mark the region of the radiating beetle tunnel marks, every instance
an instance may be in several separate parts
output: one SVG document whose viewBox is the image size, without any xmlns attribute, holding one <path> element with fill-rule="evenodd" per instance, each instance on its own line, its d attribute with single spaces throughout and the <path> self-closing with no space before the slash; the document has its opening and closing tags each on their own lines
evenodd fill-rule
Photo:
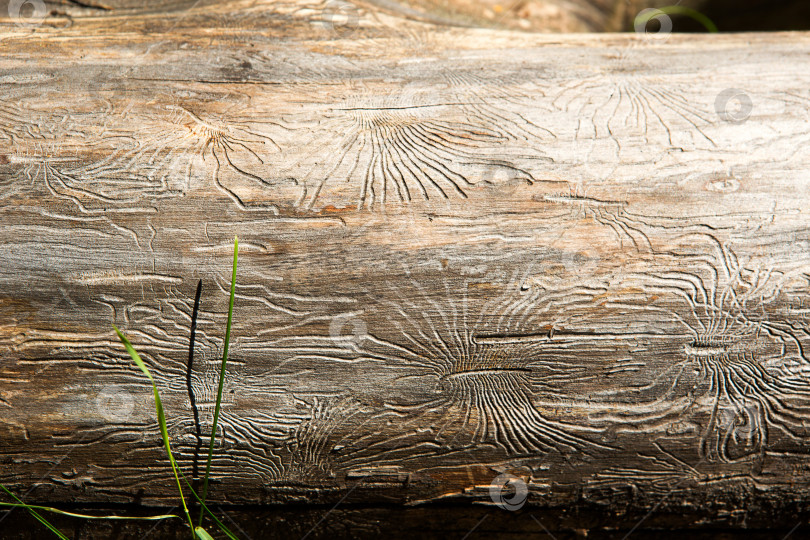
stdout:
<svg viewBox="0 0 810 540">
<path fill-rule="evenodd" d="M 181 197 L 203 185 L 194 183 L 208 173 L 215 188 L 226 194 L 243 210 L 254 209 L 275 211 L 274 207 L 263 203 L 273 198 L 272 190 L 273 182 L 264 178 L 268 175 L 267 155 L 280 151 L 272 136 L 263 132 L 259 126 L 280 124 L 253 119 L 213 120 L 196 115 L 190 108 L 170 105 L 160 110 L 138 110 L 131 108 L 113 116 L 116 120 L 100 136 L 89 132 L 75 159 L 42 157 L 34 170 L 30 165 L 26 173 L 39 175 L 53 196 L 73 201 L 83 213 L 144 210 L 145 205 L 166 198 Z M 134 121 L 140 126 L 137 134 L 127 130 L 123 125 Z M 89 130 L 89 126 L 76 125 L 74 130 Z M 74 140 L 69 137 L 63 143 L 72 144 Z M 254 205 L 253 198 L 261 202 Z"/>
<path fill-rule="evenodd" d="M 475 70 L 466 70 L 461 68 L 442 73 L 449 86 L 446 93 L 465 110 L 470 111 L 468 116 L 502 128 L 515 140 L 521 140 L 529 144 L 558 138 L 554 133 L 526 117 L 527 105 L 529 111 L 541 107 L 545 100 L 545 89 L 539 86 L 536 73 L 526 74 L 516 73 L 483 77 Z M 516 105 L 524 112 L 520 113 L 514 111 L 512 105 Z"/>
<path fill-rule="evenodd" d="M 0 198 L 29 190 L 44 178 L 50 193 L 57 197 L 68 198 L 52 189 L 48 179 L 55 179 L 56 183 L 62 175 L 68 175 L 81 167 L 82 160 L 75 150 L 70 156 L 67 141 L 71 134 L 65 128 L 65 118 L 57 114 L 47 114 L 40 111 L 20 108 L 0 102 L 0 140 L 5 140 L 8 144 L 0 153 Z"/>
<path fill-rule="evenodd" d="M 577 117 L 576 137 L 585 139 L 612 138 L 618 145 L 621 138 L 629 136 L 642 136 L 648 144 L 652 138 L 663 136 L 670 147 L 682 143 L 675 136 L 684 133 L 691 134 L 693 141 L 689 144 L 696 144 L 698 138 L 713 147 L 717 146 L 705 130 L 713 123 L 709 106 L 698 107 L 682 88 L 688 88 L 692 81 L 679 84 L 671 77 L 666 80 L 639 74 L 639 67 L 627 68 L 620 62 L 615 71 L 603 72 L 565 84 L 553 101 L 554 105 L 561 110 L 575 113 Z"/>
<path fill-rule="evenodd" d="M 687 413 L 702 425 L 698 438 L 699 455 L 707 459 L 728 462 L 764 455 L 773 439 L 778 441 L 777 430 L 783 436 L 801 438 L 810 436 L 806 419 L 810 411 L 810 384 L 804 374 L 810 362 L 804 350 L 810 342 L 808 332 L 778 321 L 781 288 L 798 272 L 795 261 L 785 261 L 781 268 L 773 262 L 766 264 L 741 262 L 730 248 L 723 245 L 715 256 L 694 254 L 686 259 L 681 258 L 671 269 L 626 277 L 658 300 L 642 304 L 624 302 L 617 305 L 640 312 L 658 312 L 662 322 L 671 327 L 671 338 L 663 334 L 648 347 L 667 362 L 648 387 L 659 391 L 642 403 L 628 406 L 621 416 L 627 425 L 659 422 L 667 418 L 674 422 Z M 628 391 L 628 395 L 642 396 L 638 390 Z M 673 336 L 685 331 L 683 339 Z M 598 423 L 599 414 L 591 419 Z M 623 391 L 613 391 L 618 397 Z"/>
<path fill-rule="evenodd" d="M 391 97 L 359 95 L 349 97 L 329 108 L 310 143 L 317 151 L 315 164 L 298 163 L 292 176 L 303 179 L 301 195 L 296 205 L 310 209 L 319 201 L 339 206 L 354 203 L 357 207 L 371 209 L 418 200 L 424 201 L 467 198 L 473 186 L 511 181 L 532 183 L 538 181 L 534 175 L 548 159 L 537 151 L 548 132 L 533 132 L 472 97 L 465 102 L 450 93 L 418 90 Z"/>
<path fill-rule="evenodd" d="M 363 405 L 354 398 L 344 396 L 321 398 L 316 396 L 309 402 L 297 399 L 297 403 L 306 408 L 306 417 L 294 427 L 286 443 L 282 464 L 282 473 L 277 480 L 281 484 L 300 483 L 323 483 L 336 478 L 340 470 L 346 468 L 346 462 L 357 449 L 357 439 L 361 436 L 357 428 L 374 416 L 374 409 Z"/>
<path fill-rule="evenodd" d="M 155 303 L 119 299 L 122 326 L 152 373 L 161 394 L 167 413 L 167 423 L 178 464 L 189 473 L 204 470 L 208 438 L 211 432 L 220 370 L 226 310 L 220 309 L 228 291 L 219 291 L 219 307 L 212 310 L 210 296 L 204 297 L 198 316 L 193 366 L 188 366 L 188 350 L 192 305 L 187 295 L 172 286 L 168 298 Z M 311 410 L 298 406 L 292 392 L 303 374 L 298 370 L 268 368 L 264 339 L 254 340 L 240 334 L 237 319 L 226 374 L 212 475 L 231 478 L 251 478 L 271 482 L 288 476 L 290 439 L 312 415 Z M 290 316 L 312 321 L 328 317 L 319 306 L 329 303 L 345 307 L 346 299 L 339 297 L 315 297 L 287 294 L 277 290 L 268 295 L 272 302 L 256 296 L 258 285 L 238 287 L 238 308 L 268 329 L 290 330 Z M 89 377 L 102 379 L 113 376 L 134 395 L 149 395 L 142 377 L 112 339 L 108 340 L 102 335 L 93 347 L 65 354 L 63 360 L 74 360 Z M 88 432 L 117 436 L 134 433 L 133 424 L 137 424 L 137 436 L 129 435 L 134 453 L 151 451 L 160 437 L 157 424 L 143 412 L 117 422 L 107 422 L 89 427 Z M 97 290 L 95 295 L 106 298 L 114 292 Z M 305 446 L 309 444 L 299 431 L 298 440 Z"/>
<path fill-rule="evenodd" d="M 314 336 L 282 339 L 268 346 L 276 348 L 289 368 L 327 362 L 335 366 L 364 365 L 369 376 L 380 377 L 372 385 L 377 396 L 385 386 L 386 403 L 375 415 L 391 418 L 384 433 L 368 433 L 354 440 L 354 450 L 340 458 L 342 467 L 381 464 L 395 459 L 399 463 L 413 459 L 415 450 L 422 462 L 448 458 L 482 446 L 501 455 L 524 456 L 553 451 L 564 453 L 587 453 L 608 448 L 587 438 L 589 428 L 552 419 L 541 413 L 534 401 L 541 394 L 553 400 L 557 379 L 575 379 L 586 367 L 557 361 L 547 343 L 502 339 L 511 332 L 548 332 L 536 325 L 560 319 L 560 310 L 588 305 L 602 290 L 575 289 L 571 296 L 562 291 L 547 296 L 534 287 L 527 293 L 515 279 L 499 296 L 475 297 L 465 288 L 457 290 L 445 280 L 444 289 L 431 292 L 428 285 L 413 280 L 407 289 L 392 288 L 367 293 L 363 321 L 369 321 L 365 335 L 352 341 L 329 340 Z M 352 395 L 361 400 L 361 395 L 356 388 Z"/>
<path fill-rule="evenodd" d="M 124 151 L 118 151 L 94 166 L 97 174 L 110 170 L 137 172 L 139 180 L 147 185 L 163 185 L 173 180 L 172 187 L 181 194 L 193 189 L 194 169 L 210 174 L 215 187 L 227 195 L 243 210 L 268 208 L 262 205 L 253 205 L 249 199 L 254 196 L 260 199 L 270 199 L 273 182 L 265 178 L 267 156 L 280 150 L 273 137 L 262 130 L 268 127 L 280 127 L 276 122 L 255 119 L 233 118 L 215 120 L 201 117 L 188 107 L 168 105 L 169 114 L 145 117 L 136 144 Z M 254 193 L 258 187 L 259 196 Z"/>
</svg>

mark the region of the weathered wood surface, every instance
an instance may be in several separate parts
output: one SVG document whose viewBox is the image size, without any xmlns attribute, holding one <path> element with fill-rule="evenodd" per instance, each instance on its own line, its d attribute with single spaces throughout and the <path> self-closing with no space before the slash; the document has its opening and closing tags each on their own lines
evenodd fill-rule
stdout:
<svg viewBox="0 0 810 540">
<path fill-rule="evenodd" d="M 158 380 L 180 465 L 191 474 L 203 464 L 224 331 L 232 238 L 241 237 L 234 330 L 211 498 L 229 502 L 410 503 L 467 499 L 492 504 L 488 486 L 504 471 L 526 481 L 529 505 L 591 504 L 654 510 L 664 500 L 688 506 L 712 500 L 718 521 L 744 523 L 749 509 L 798 504 L 808 496 L 810 425 L 810 192 L 809 185 L 810 36 L 803 34 L 698 36 L 590 35 L 548 36 L 432 26 L 359 5 L 345 24 L 324 4 L 290 1 L 200 5 L 168 14 L 52 14 L 35 26 L 0 21 L 0 482 L 32 500 L 171 503 L 176 495 L 154 415 L 150 388 L 113 335 L 113 322 L 128 334 Z M 203 280 L 194 365 L 188 370 L 189 327 L 197 280 Z"/>
</svg>

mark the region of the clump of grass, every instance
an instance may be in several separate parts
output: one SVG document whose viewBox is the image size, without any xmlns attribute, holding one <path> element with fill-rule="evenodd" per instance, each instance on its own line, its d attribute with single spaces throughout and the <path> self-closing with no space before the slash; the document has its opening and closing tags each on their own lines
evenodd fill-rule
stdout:
<svg viewBox="0 0 810 540">
<path fill-rule="evenodd" d="M 238 253 L 238 238 L 235 237 L 232 275 L 227 324 L 214 417 L 204 481 L 202 498 L 197 494 L 178 466 L 172 452 L 167 429 L 164 410 L 156 384 L 146 365 L 125 335 L 113 325 L 116 333 L 134 362 L 148 378 L 152 386 L 157 416 L 163 442 L 169 458 L 179 493 L 185 518 L 192 532 L 192 536 L 201 540 L 213 540 L 212 536 L 203 528 L 203 519 L 206 513 L 212 518 L 220 530 L 233 540 L 237 540 L 236 536 L 209 510 L 205 503 L 208 489 L 208 483 L 224 384 L 225 373 L 231 332 Z M 69 512 L 50 507 L 26 504 L 1 484 L 0 488 L 14 499 L 17 503 L 6 503 L 0 502 L 0 506 L 24 508 L 59 538 L 65 540 L 70 540 L 65 535 L 43 517 L 37 510 L 85 519 L 142 520 L 158 520 L 180 518 L 176 515 L 162 515 L 142 517 L 110 516 L 94 516 Z M 191 493 L 200 505 L 201 509 L 198 526 L 194 526 L 186 501 L 181 482 L 181 477 Z"/>
</svg>

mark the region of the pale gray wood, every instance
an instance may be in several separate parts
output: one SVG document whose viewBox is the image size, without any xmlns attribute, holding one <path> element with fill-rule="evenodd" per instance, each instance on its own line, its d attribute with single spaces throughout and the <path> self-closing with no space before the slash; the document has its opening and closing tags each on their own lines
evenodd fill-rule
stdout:
<svg viewBox="0 0 810 540">
<path fill-rule="evenodd" d="M 211 498 L 236 502 L 303 501 L 345 501 L 414 503 L 458 497 L 490 504 L 489 484 L 503 471 L 524 479 L 531 504 L 600 503 L 651 508 L 674 492 L 683 504 L 718 503 L 718 516 L 737 509 L 730 493 L 783 506 L 807 497 L 810 229 L 808 225 L 808 128 L 810 36 L 803 34 L 689 36 L 587 35 L 549 36 L 432 26 L 359 6 L 348 26 L 336 24 L 323 4 L 290 1 L 202 5 L 170 15 L 50 17 L 31 28 L 4 19 L 0 45 L 0 481 L 33 500 L 170 502 L 177 496 L 156 425 L 150 387 L 114 337 L 112 323 L 128 334 L 159 382 L 179 463 L 188 473 L 203 465 L 224 332 L 233 236 L 241 241 L 234 328 Z M 203 279 L 195 362 L 190 376 L 199 427 L 187 388 L 188 341 L 194 290 Z"/>
</svg>

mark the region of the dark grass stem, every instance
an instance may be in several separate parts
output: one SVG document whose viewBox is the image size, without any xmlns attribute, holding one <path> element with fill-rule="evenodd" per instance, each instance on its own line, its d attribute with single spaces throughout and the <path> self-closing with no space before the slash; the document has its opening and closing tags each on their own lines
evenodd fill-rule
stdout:
<svg viewBox="0 0 810 540">
<path fill-rule="evenodd" d="M 70 540 L 63 533 L 49 522 L 31 506 L 26 504 L 4 486 L 0 485 L 0 488 L 15 500 L 17 501 L 19 505 L 23 507 L 36 519 L 62 540 Z"/>
<path fill-rule="evenodd" d="M 199 490 L 199 473 L 198 468 L 199 456 L 202 445 L 202 440 L 201 428 L 198 409 L 192 383 L 193 364 L 194 358 L 196 332 L 202 286 L 202 280 L 200 279 L 197 286 L 193 308 L 190 329 L 189 352 L 186 377 L 186 385 L 194 421 L 195 435 L 196 440 L 192 464 L 192 481 L 195 488 Z"/>
</svg>

